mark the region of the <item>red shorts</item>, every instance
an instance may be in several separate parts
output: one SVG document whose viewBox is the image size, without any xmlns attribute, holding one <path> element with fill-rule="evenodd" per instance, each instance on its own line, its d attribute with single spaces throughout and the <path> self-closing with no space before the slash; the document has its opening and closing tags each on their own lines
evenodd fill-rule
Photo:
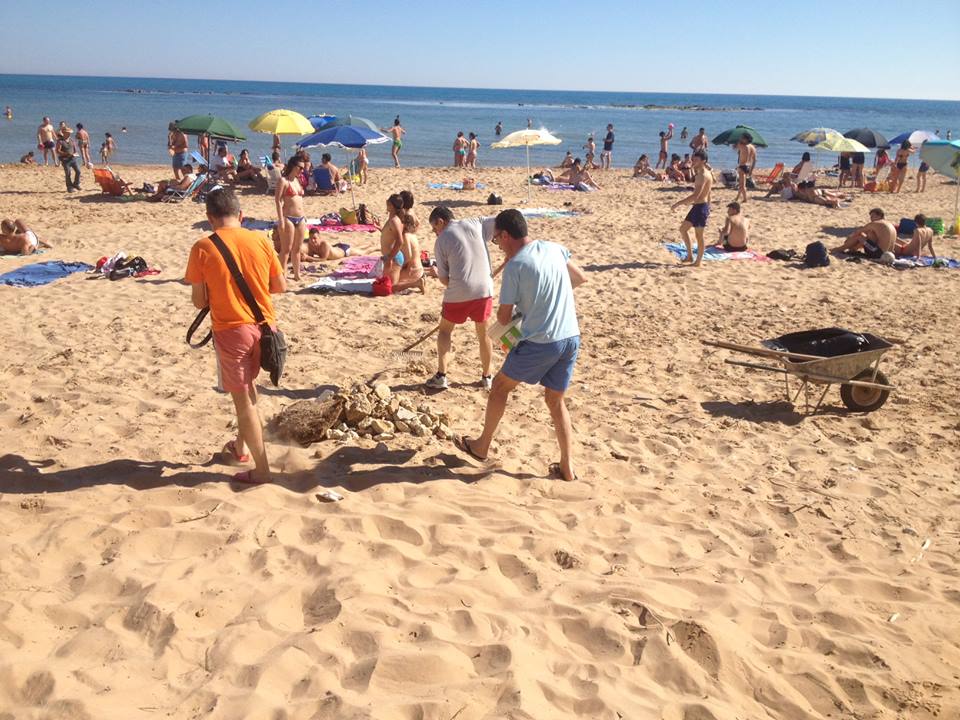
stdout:
<svg viewBox="0 0 960 720">
<path fill-rule="evenodd" d="M 480 299 L 454 303 L 442 303 L 442 318 L 456 325 L 465 323 L 468 319 L 477 322 L 485 322 L 492 314 L 493 301 L 492 296 Z"/>
<path fill-rule="evenodd" d="M 228 392 L 242 392 L 252 386 L 260 370 L 260 344 L 261 332 L 259 326 L 252 324 L 246 324 L 224 330 L 214 331 L 214 343 L 221 376 L 222 388 Z"/>
</svg>

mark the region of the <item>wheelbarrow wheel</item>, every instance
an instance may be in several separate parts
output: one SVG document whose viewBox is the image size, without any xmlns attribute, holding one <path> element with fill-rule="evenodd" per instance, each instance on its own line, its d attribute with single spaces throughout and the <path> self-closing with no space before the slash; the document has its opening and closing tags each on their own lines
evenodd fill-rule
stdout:
<svg viewBox="0 0 960 720">
<path fill-rule="evenodd" d="M 857 412 L 871 412 L 883 406 L 890 394 L 890 390 L 849 385 L 842 385 L 840 391 L 842 402 L 849 410 Z M 873 382 L 885 385 L 889 385 L 888 379 L 881 371 L 877 371 L 874 378 L 874 371 L 867 369 L 852 379 L 868 382 Z"/>
</svg>

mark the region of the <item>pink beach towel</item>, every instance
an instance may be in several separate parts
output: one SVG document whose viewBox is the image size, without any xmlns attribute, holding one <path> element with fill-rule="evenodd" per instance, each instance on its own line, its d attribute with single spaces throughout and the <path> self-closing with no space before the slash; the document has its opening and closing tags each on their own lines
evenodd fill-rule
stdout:
<svg viewBox="0 0 960 720">
<path fill-rule="evenodd" d="M 344 259 L 339 268 L 330 275 L 334 278 L 361 278 L 370 277 L 380 258 L 376 256 L 354 256 Z"/>
</svg>

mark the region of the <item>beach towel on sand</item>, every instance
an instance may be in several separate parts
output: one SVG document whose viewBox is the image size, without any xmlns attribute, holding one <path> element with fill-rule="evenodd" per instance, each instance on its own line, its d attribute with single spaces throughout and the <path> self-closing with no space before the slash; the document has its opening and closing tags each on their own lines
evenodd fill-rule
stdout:
<svg viewBox="0 0 960 720">
<path fill-rule="evenodd" d="M 331 274 L 331 277 L 336 279 L 351 278 L 366 278 L 375 277 L 374 273 L 380 259 L 378 256 L 352 256 L 343 260 L 338 269 Z"/>
<path fill-rule="evenodd" d="M 18 287 L 31 287 L 44 285 L 77 272 L 84 272 L 94 269 L 91 265 L 79 262 L 48 261 L 24 266 L 12 271 L 0 275 L 0 284 Z"/>
<path fill-rule="evenodd" d="M 704 249 L 703 261 L 714 261 L 745 260 L 759 262 L 772 262 L 771 259 L 752 250 L 729 252 L 724 251 L 721 246 L 709 246 Z M 668 251 L 680 260 L 685 260 L 687 255 L 686 248 L 683 243 L 665 243 L 664 246 Z M 697 249 L 697 245 L 693 245 L 693 252 L 696 253 Z"/>
<path fill-rule="evenodd" d="M 432 189 L 463 190 L 463 182 L 431 182 L 426 185 Z M 487 186 L 483 183 L 476 183 L 476 189 L 483 189 Z"/>
<path fill-rule="evenodd" d="M 359 294 L 372 295 L 375 280 L 371 279 L 353 279 L 325 277 L 304 288 L 301 292 L 308 293 L 328 293 Z"/>
<path fill-rule="evenodd" d="M 914 257 L 904 257 L 897 258 L 894 262 L 893 266 L 900 269 L 916 267 L 933 267 L 935 262 L 939 261 L 938 267 L 945 267 L 951 269 L 960 269 L 960 262 L 956 259 L 945 257 L 934 258 L 930 256 Z"/>
<path fill-rule="evenodd" d="M 526 218 L 531 219 L 553 219 L 580 216 L 580 212 L 572 210 L 564 210 L 548 208 L 529 208 L 521 210 L 521 214 Z"/>
<path fill-rule="evenodd" d="M 320 218 L 307 218 L 308 228 L 326 232 L 374 232 L 378 229 L 373 225 L 367 225 L 355 224 L 347 225 L 341 224 L 331 225 L 322 223 Z M 242 227 L 252 230 L 271 230 L 277 225 L 276 221 L 259 220 L 254 218 L 244 218 L 242 222 Z"/>
</svg>

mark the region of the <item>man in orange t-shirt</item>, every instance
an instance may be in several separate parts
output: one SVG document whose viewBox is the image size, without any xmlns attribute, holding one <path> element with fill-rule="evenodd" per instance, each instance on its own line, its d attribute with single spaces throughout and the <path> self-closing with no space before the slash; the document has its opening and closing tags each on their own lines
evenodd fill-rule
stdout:
<svg viewBox="0 0 960 720">
<path fill-rule="evenodd" d="M 197 308 L 210 308 L 215 346 L 224 389 L 231 394 L 237 414 L 238 432 L 236 439 L 226 443 L 222 454 L 231 462 L 249 462 L 248 447 L 256 468 L 236 474 L 233 478 L 239 482 L 261 483 L 270 481 L 270 471 L 263 439 L 262 424 L 256 407 L 257 397 L 255 382 L 260 366 L 260 328 L 220 252 L 208 236 L 195 243 L 191 251 L 184 279 L 192 285 L 192 301 Z M 273 246 L 264 235 L 242 228 L 239 202 L 231 189 L 217 188 L 206 196 L 206 214 L 212 228 L 231 252 L 267 323 L 274 327 L 276 323 L 271 294 L 282 293 L 286 290 L 284 274 Z"/>
</svg>

